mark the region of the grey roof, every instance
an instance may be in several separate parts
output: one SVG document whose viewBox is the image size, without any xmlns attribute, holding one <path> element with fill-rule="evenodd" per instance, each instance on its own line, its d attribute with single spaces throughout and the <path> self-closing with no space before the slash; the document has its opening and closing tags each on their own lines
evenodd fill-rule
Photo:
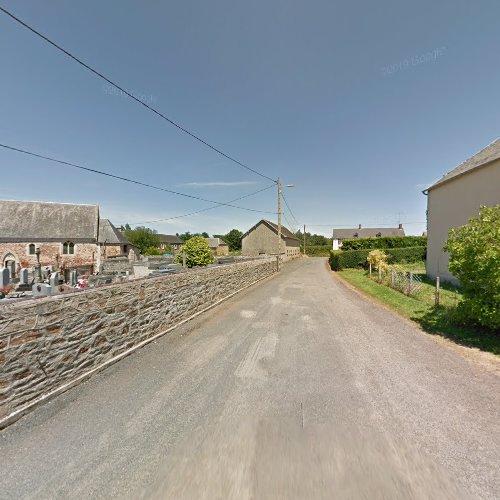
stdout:
<svg viewBox="0 0 500 500">
<path fill-rule="evenodd" d="M 99 224 L 99 230 L 98 243 L 103 244 L 123 244 L 128 245 L 130 244 L 124 234 L 120 231 L 107 219 L 100 219 Z"/>
<path fill-rule="evenodd" d="M 500 137 L 473 156 L 465 161 L 454 169 L 449 172 L 426 190 L 432 189 L 454 178 L 467 173 L 475 169 L 485 165 L 493 161 L 500 159 Z"/>
<path fill-rule="evenodd" d="M 246 236 L 259 225 L 263 223 L 271 229 L 278 235 L 278 226 L 276 223 L 263 219 L 250 228 L 247 232 L 242 235 L 242 238 Z M 281 225 L 282 238 L 286 240 L 288 239 L 300 241 L 287 227 Z"/>
<path fill-rule="evenodd" d="M 9 242 L 62 241 L 70 240 L 76 242 L 96 242 L 98 233 L 99 209 L 97 205 L 86 205 L 46 202 L 32 201 L 16 201 L 0 200 L 0 241 Z"/>
<path fill-rule="evenodd" d="M 228 246 L 227 243 L 220 238 L 205 238 L 210 248 L 216 248 L 220 246 Z"/>
<path fill-rule="evenodd" d="M 332 235 L 333 239 L 346 239 L 363 238 L 374 237 L 397 236 L 405 236 L 405 232 L 404 229 L 394 228 L 356 228 L 352 229 L 333 229 Z"/>
<path fill-rule="evenodd" d="M 177 236 L 176 235 L 158 234 L 161 243 L 174 244 L 183 244 L 184 242 Z"/>
</svg>

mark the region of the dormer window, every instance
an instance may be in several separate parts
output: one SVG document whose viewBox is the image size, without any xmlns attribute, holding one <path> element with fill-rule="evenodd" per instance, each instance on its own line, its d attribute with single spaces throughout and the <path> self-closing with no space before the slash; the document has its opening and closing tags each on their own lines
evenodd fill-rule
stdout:
<svg viewBox="0 0 500 500">
<path fill-rule="evenodd" d="M 70 241 L 66 241 L 68 242 L 63 243 L 63 255 L 72 255 L 75 253 L 74 250 L 74 243 Z"/>
<path fill-rule="evenodd" d="M 31 255 L 35 255 L 36 253 L 36 249 L 35 244 L 29 244 L 28 249 L 28 254 Z"/>
<path fill-rule="evenodd" d="M 378 232 L 376 235 L 376 237 L 381 237 L 381 235 L 382 237 L 381 232 Z"/>
<path fill-rule="evenodd" d="M 359 236 L 357 232 L 355 233 L 354 233 L 353 237 L 356 238 Z"/>
</svg>

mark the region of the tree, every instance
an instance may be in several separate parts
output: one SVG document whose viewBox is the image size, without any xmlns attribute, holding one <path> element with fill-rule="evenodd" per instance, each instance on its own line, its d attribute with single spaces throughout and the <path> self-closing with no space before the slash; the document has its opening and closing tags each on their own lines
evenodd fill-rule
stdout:
<svg viewBox="0 0 500 500">
<path fill-rule="evenodd" d="M 450 230 L 445 249 L 450 254 L 449 263 L 449 270 L 459 279 L 462 286 L 463 297 L 459 305 L 459 309 L 467 320 L 495 330 L 500 330 L 500 205 L 492 207 L 481 206 L 478 217 L 470 219 L 466 225 Z"/>
<path fill-rule="evenodd" d="M 145 254 L 149 249 L 154 248 L 158 248 L 160 245 L 160 239 L 155 230 L 150 229 L 145 227 L 140 226 L 134 229 L 125 229 L 124 233 L 126 237 L 131 244 L 136 246 L 140 248 L 141 253 Z"/>
<path fill-rule="evenodd" d="M 207 241 L 201 236 L 194 236 L 187 241 L 180 250 L 176 258 L 176 262 L 181 263 L 183 262 L 183 254 L 186 254 L 186 265 L 190 268 L 196 266 L 205 266 L 214 262 L 214 258 L 211 250 L 208 245 Z"/>
<path fill-rule="evenodd" d="M 241 250 L 242 246 L 241 237 L 242 239 L 243 233 L 237 229 L 232 229 L 225 235 L 221 238 L 228 244 L 230 250 L 233 251 Z"/>
<path fill-rule="evenodd" d="M 209 234 L 207 232 L 197 233 L 192 234 L 188 231 L 186 232 L 181 234 L 177 233 L 176 234 L 178 237 L 184 241 L 188 241 L 190 239 L 195 236 L 200 236 L 205 238 L 209 238 Z"/>
</svg>

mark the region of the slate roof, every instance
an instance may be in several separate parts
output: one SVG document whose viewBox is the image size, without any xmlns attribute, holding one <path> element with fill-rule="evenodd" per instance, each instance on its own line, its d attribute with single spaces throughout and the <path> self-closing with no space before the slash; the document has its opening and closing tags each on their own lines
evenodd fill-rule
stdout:
<svg viewBox="0 0 500 500">
<path fill-rule="evenodd" d="M 24 242 L 51 241 L 96 242 L 98 233 L 99 207 L 95 205 L 88 205 L 31 201 L 20 201 L 0 200 L 0 242 Z"/>
<path fill-rule="evenodd" d="M 228 246 L 228 244 L 220 238 L 205 238 L 210 248 L 216 248 L 220 246 Z"/>
<path fill-rule="evenodd" d="M 278 226 L 276 223 L 263 219 L 250 228 L 247 232 L 242 235 L 242 238 L 246 236 L 260 224 L 263 223 L 266 225 L 276 233 L 277 236 L 278 232 Z M 286 240 L 295 240 L 300 241 L 289 229 L 282 225 L 281 228 L 282 238 Z"/>
<path fill-rule="evenodd" d="M 172 244 L 181 244 L 181 246 L 184 242 L 177 236 L 176 235 L 158 234 L 161 243 Z"/>
<path fill-rule="evenodd" d="M 405 236 L 405 232 L 403 228 L 356 228 L 352 229 L 333 229 L 332 238 L 341 240 L 348 239 L 375 237 L 380 233 L 380 237 L 391 236 Z"/>
<path fill-rule="evenodd" d="M 99 224 L 99 228 L 98 243 L 103 244 L 127 245 L 131 245 L 124 234 L 120 231 L 107 219 L 100 219 Z"/>
<path fill-rule="evenodd" d="M 473 156 L 465 161 L 454 169 L 449 172 L 425 191 L 427 191 L 436 187 L 454 178 L 467 173 L 475 169 L 483 166 L 493 161 L 500 159 L 500 137 Z"/>
</svg>

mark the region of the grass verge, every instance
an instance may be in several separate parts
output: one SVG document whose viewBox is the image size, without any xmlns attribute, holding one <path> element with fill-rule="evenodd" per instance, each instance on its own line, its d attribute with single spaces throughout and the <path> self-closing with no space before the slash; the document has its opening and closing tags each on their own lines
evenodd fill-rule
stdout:
<svg viewBox="0 0 500 500">
<path fill-rule="evenodd" d="M 500 336 L 487 330 L 480 328 L 455 324 L 453 310 L 461 296 L 456 288 L 441 289 L 441 306 L 434 306 L 434 285 L 428 280 L 424 281 L 422 289 L 416 298 L 409 297 L 387 286 L 379 284 L 368 277 L 366 271 L 355 269 L 347 269 L 335 273 L 352 285 L 378 300 L 403 316 L 417 323 L 428 333 L 437 334 L 447 338 L 461 345 L 477 348 L 500 356 Z"/>
</svg>

